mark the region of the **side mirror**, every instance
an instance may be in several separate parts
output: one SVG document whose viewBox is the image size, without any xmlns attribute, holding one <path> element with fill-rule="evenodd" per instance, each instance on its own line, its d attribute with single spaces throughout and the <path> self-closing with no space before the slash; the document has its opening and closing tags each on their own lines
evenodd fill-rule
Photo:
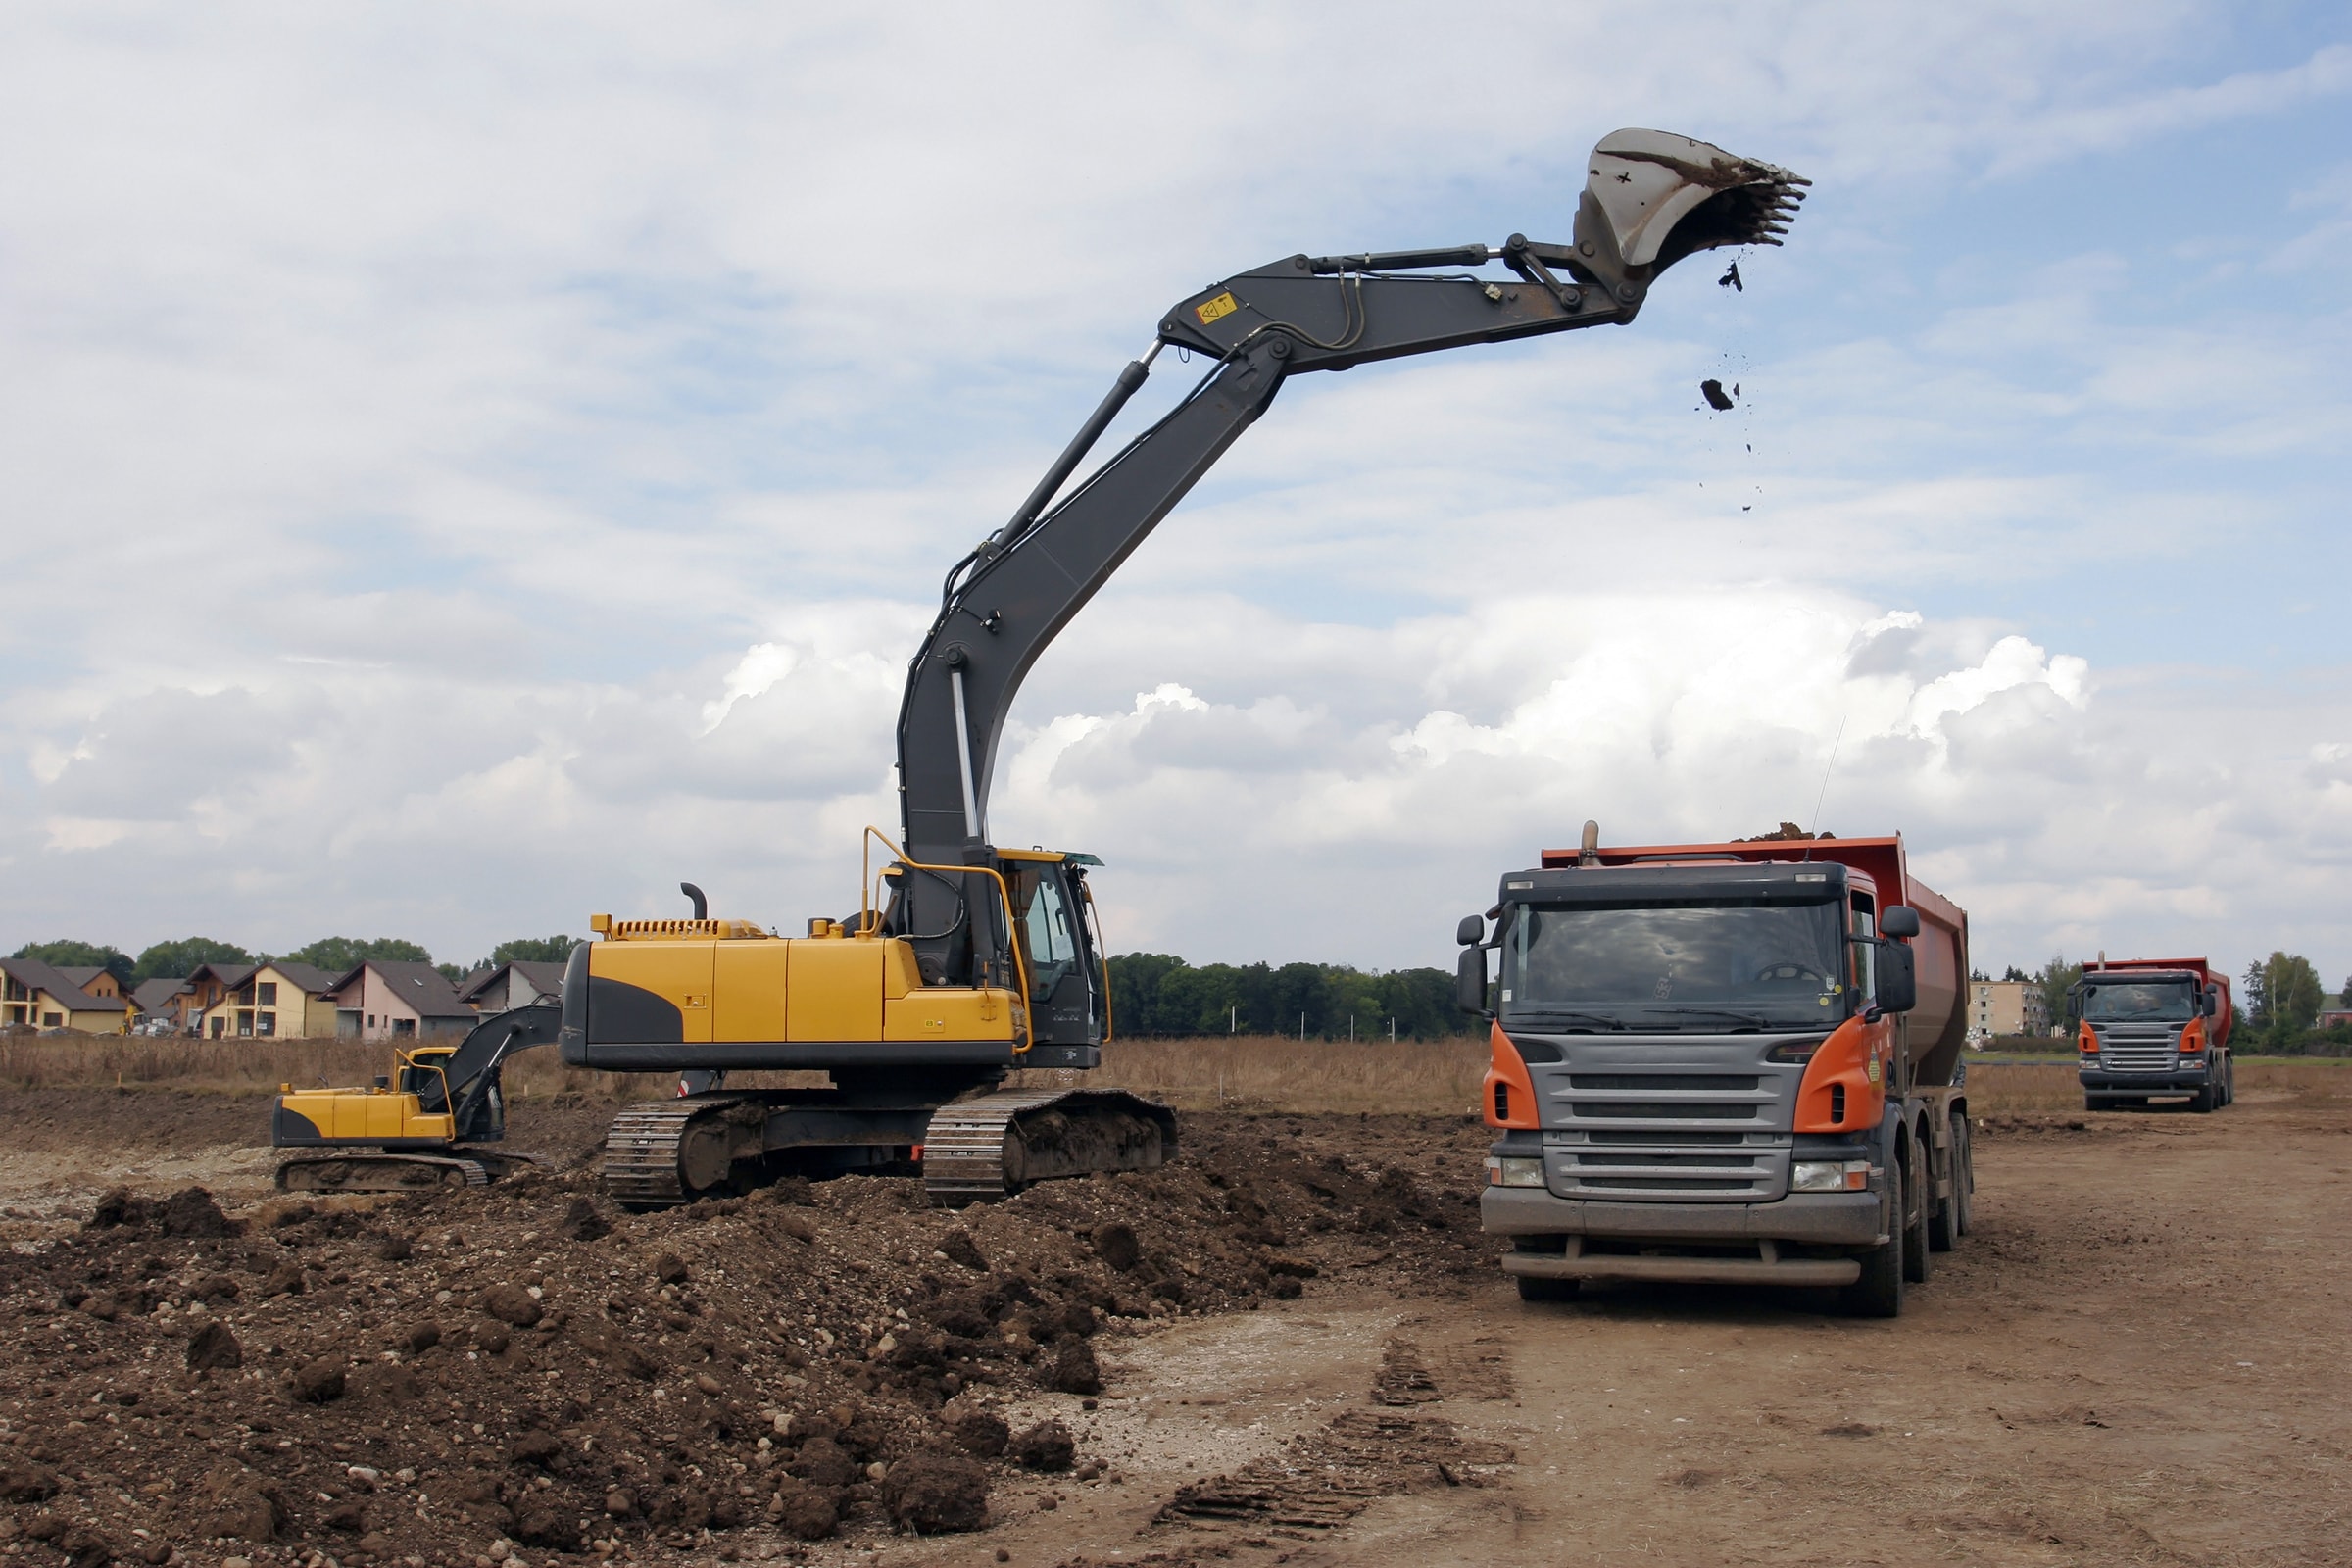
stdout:
<svg viewBox="0 0 2352 1568">
<path fill-rule="evenodd" d="M 1485 922 L 1483 916 L 1473 914 L 1463 917 L 1457 924 L 1457 944 L 1467 947 L 1481 944 L 1485 937 Z"/>
<path fill-rule="evenodd" d="M 1484 1014 L 1487 1010 L 1488 976 L 1484 949 L 1469 945 L 1463 949 L 1459 956 L 1455 983 L 1455 998 L 1457 1004 L 1463 1011 Z"/>
<path fill-rule="evenodd" d="M 2219 995 L 2218 988 L 2207 986 L 2202 993 L 2202 1016 L 2209 1018 L 2218 1017 L 2219 1005 Z"/>
<path fill-rule="evenodd" d="M 1914 1009 L 1918 1002 L 1914 953 L 1910 948 L 1889 942 L 1878 948 L 1876 1007 L 1883 1013 L 1901 1013 Z"/>
<path fill-rule="evenodd" d="M 1881 934 L 1893 938 L 1908 939 L 1917 937 L 1921 930 L 1921 922 L 1916 908 L 1899 905 L 1886 906 L 1883 911 L 1880 926 Z"/>
</svg>

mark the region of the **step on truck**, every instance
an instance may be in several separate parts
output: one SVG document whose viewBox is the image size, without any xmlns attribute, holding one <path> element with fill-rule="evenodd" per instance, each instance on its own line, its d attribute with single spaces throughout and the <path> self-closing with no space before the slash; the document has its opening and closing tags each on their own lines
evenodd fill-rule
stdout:
<svg viewBox="0 0 2352 1568">
<path fill-rule="evenodd" d="M 1538 867 L 1505 874 L 1494 909 L 1462 919 L 1456 1000 L 1493 1020 L 1483 1115 L 1494 1132 L 1481 1207 L 1484 1229 L 1512 1244 L 1501 1264 L 1528 1300 L 1566 1299 L 1590 1280 L 1834 1287 L 1849 1312 L 1888 1317 L 1969 1227 L 1973 1179 L 1963 1054 L 1967 914 L 1910 875 L 1900 836 L 1602 848 L 1591 822 L 1579 850 L 1545 851 Z"/>
<path fill-rule="evenodd" d="M 2233 1062 L 2230 1045 L 2233 1013 L 2230 979 L 2202 958 L 2107 960 L 2090 963 L 2068 995 L 2070 1020 L 2075 1024 L 2085 1111 L 2147 1105 L 2152 1099 L 2186 1097 L 2190 1110 L 2206 1114 L 2233 1100 Z"/>
</svg>

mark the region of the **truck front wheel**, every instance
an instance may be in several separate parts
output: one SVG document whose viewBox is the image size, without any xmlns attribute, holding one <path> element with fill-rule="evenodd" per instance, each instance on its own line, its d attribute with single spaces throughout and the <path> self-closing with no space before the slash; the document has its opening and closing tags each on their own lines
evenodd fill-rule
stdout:
<svg viewBox="0 0 2352 1568">
<path fill-rule="evenodd" d="M 2189 1102 L 2189 1110 L 2199 1114 L 2208 1114 L 2217 1108 L 2220 1102 L 2221 1089 L 2219 1083 L 2210 1081 L 2196 1090 Z"/>
<path fill-rule="evenodd" d="M 1890 1223 L 1888 1241 L 1860 1256 L 1861 1272 L 1858 1280 L 1840 1290 L 1839 1303 L 1848 1314 L 1863 1317 L 1894 1318 L 1903 1308 L 1905 1273 L 1903 1253 L 1905 1200 L 1901 1167 L 1888 1167 Z"/>
</svg>

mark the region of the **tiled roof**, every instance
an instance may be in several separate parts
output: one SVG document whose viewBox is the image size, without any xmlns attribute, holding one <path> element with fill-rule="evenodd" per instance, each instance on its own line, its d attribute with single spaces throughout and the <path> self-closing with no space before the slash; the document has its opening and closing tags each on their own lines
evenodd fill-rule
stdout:
<svg viewBox="0 0 2352 1568">
<path fill-rule="evenodd" d="M 0 959 L 0 970 L 26 987 L 46 992 L 74 1011 L 128 1011 L 128 1005 L 122 999 L 91 997 L 61 970 L 41 960 L 25 958 Z"/>
<path fill-rule="evenodd" d="M 333 980 L 330 990 L 341 991 L 367 970 L 372 969 L 394 995 L 422 1017 L 473 1018 L 474 1010 L 460 1000 L 449 981 L 430 963 L 383 960 L 368 960 Z"/>
</svg>

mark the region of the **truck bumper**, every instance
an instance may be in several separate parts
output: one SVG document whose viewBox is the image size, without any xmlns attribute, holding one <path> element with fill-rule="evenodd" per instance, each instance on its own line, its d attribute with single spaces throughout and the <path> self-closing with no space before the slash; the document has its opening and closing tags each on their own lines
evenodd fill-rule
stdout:
<svg viewBox="0 0 2352 1568">
<path fill-rule="evenodd" d="M 2196 1067 L 2151 1072 L 2112 1072 L 2101 1070 L 2083 1069 L 2079 1074 L 2082 1088 L 2089 1092 L 2155 1094 L 2192 1091 L 2203 1088 L 2212 1081 L 2210 1069 L 2203 1064 Z"/>
<path fill-rule="evenodd" d="M 1794 1193 L 1776 1201 L 1756 1203 L 1622 1202 L 1556 1198 L 1544 1189 L 1488 1187 L 1481 1198 L 1482 1228 L 1492 1235 L 1566 1237 L 1565 1252 L 1512 1252 L 1501 1259 L 1505 1273 L 1540 1277 L 1831 1286 L 1847 1284 L 1858 1278 L 1860 1263 L 1854 1258 L 1783 1257 L 1782 1245 L 1867 1247 L 1885 1242 L 1881 1193 Z M 1650 1255 L 1586 1250 L 1587 1240 L 1607 1243 L 1653 1243 L 1662 1248 L 1754 1246 L 1754 1256 Z"/>
</svg>

